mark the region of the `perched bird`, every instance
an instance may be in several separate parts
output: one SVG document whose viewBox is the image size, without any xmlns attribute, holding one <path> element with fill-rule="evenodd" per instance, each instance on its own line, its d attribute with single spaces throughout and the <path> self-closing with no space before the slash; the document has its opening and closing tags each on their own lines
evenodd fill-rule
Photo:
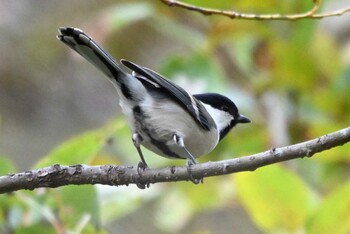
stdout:
<svg viewBox="0 0 350 234">
<path fill-rule="evenodd" d="M 212 151 L 223 137 L 238 123 L 249 123 L 250 119 L 240 114 L 235 104 L 228 97 L 215 93 L 207 93 L 192 95 L 176 84 L 150 69 L 122 59 L 121 63 L 133 72 L 130 74 L 122 70 L 120 66 L 111 55 L 80 29 L 69 27 L 60 27 L 58 39 L 74 50 L 108 76 L 116 88 L 119 95 L 119 102 L 123 113 L 127 118 L 128 124 L 131 130 L 133 143 L 142 159 L 138 166 L 138 171 L 148 167 L 141 150 L 141 145 L 161 156 L 173 159 L 187 159 L 187 170 L 192 181 L 198 184 L 198 180 L 193 178 L 189 167 L 197 162 L 196 158 Z"/>
</svg>

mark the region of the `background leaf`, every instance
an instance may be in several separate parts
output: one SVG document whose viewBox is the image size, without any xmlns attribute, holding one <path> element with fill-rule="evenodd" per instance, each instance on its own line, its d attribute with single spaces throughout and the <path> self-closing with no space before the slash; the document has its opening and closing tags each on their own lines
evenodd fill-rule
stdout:
<svg viewBox="0 0 350 234">
<path fill-rule="evenodd" d="M 350 232 L 350 183 L 346 183 L 334 191 L 326 197 L 315 212 L 309 223 L 308 228 L 308 233 L 313 234 L 319 234 L 334 233 L 345 234 Z"/>
<path fill-rule="evenodd" d="M 109 140 L 117 129 L 120 128 L 120 124 L 111 123 L 100 129 L 89 131 L 73 138 L 63 143 L 54 149 L 46 156 L 39 162 L 35 166 L 35 168 L 40 168 L 59 163 L 65 165 L 89 164 L 100 150 L 107 144 Z"/>
<path fill-rule="evenodd" d="M 312 195 L 308 188 L 300 178 L 295 174 L 279 165 L 274 165 L 259 169 L 253 173 L 239 173 L 234 176 L 238 195 L 241 202 L 252 218 L 262 229 L 269 232 L 273 231 L 277 231 L 285 229 L 290 232 L 294 232 L 302 228 L 304 223 L 311 211 L 312 205 Z"/>
</svg>

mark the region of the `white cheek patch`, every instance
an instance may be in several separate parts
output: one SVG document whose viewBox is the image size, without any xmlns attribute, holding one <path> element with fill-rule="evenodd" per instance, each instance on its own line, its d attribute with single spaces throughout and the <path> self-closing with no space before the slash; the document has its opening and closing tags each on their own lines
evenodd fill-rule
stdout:
<svg viewBox="0 0 350 234">
<path fill-rule="evenodd" d="M 233 116 L 226 112 L 212 107 L 209 105 L 203 103 L 203 104 L 208 112 L 214 120 L 218 130 L 220 131 L 228 126 L 234 118 Z"/>
</svg>

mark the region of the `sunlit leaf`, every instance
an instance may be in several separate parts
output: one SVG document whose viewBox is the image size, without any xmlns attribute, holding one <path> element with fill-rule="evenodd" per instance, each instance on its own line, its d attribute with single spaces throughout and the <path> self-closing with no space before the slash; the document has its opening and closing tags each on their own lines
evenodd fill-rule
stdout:
<svg viewBox="0 0 350 234">
<path fill-rule="evenodd" d="M 259 227 L 265 231 L 273 231 L 282 230 L 292 232 L 294 232 L 301 229 L 311 211 L 312 205 L 311 201 L 312 195 L 305 183 L 295 174 L 283 167 L 278 165 L 274 165 L 258 169 L 257 171 L 246 173 L 238 173 L 234 176 L 239 198 L 245 208 Z"/>
<path fill-rule="evenodd" d="M 107 144 L 109 139 L 113 134 L 119 127 L 119 124 L 111 123 L 106 126 L 100 129 L 89 131 L 78 136 L 74 137 L 63 143 L 53 150 L 51 152 L 35 165 L 35 168 L 39 168 L 59 163 L 60 164 L 68 165 L 81 164 L 88 164 L 99 151 Z"/>
<path fill-rule="evenodd" d="M 333 38 L 329 35 L 319 32 L 316 37 L 315 35 L 310 46 L 310 51 L 313 55 L 313 59 L 317 65 L 319 71 L 323 79 L 332 79 L 336 78 L 338 73 L 341 68 L 341 60 L 340 56 L 336 43 Z"/>
<path fill-rule="evenodd" d="M 272 75 L 274 76 L 273 85 L 276 85 L 280 90 L 282 87 L 288 90 L 292 89 L 296 89 L 301 91 L 308 90 L 315 84 L 315 80 L 317 71 L 314 62 L 308 52 L 305 48 L 280 40 L 276 40 L 272 45 L 272 52 L 274 56 L 275 64 Z"/>
<path fill-rule="evenodd" d="M 314 216 L 311 220 L 308 226 L 308 233 L 313 234 L 325 234 L 332 233 L 343 234 L 350 233 L 350 183 L 348 182 L 333 192 L 328 196 L 325 199 L 318 209 L 314 212 Z"/>
</svg>

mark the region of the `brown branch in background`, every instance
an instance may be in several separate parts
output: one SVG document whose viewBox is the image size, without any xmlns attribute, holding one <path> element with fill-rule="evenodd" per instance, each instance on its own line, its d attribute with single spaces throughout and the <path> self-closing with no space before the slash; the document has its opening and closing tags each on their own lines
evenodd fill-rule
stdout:
<svg viewBox="0 0 350 234">
<path fill-rule="evenodd" d="M 188 172 L 186 167 L 171 167 L 147 169 L 140 174 L 137 173 L 137 168 L 133 167 L 112 165 L 94 166 L 81 165 L 69 166 L 53 165 L 53 166 L 40 169 L 13 174 L 0 177 L 0 193 L 5 193 L 25 189 L 31 190 L 42 187 L 48 187 L 53 188 L 66 185 L 97 184 L 112 185 L 116 186 L 134 184 L 138 185 L 140 188 L 144 185 L 154 183 L 164 182 L 185 181 L 189 180 Z M 249 156 L 215 162 L 210 162 L 193 165 L 191 168 L 192 173 L 195 178 L 201 178 L 221 175 L 244 171 L 252 171 L 263 166 L 298 158 L 306 157 L 310 157 L 316 153 L 350 142 L 350 127 L 319 137 L 316 139 L 293 145 L 279 148 L 274 148 L 264 152 Z"/>
<path fill-rule="evenodd" d="M 327 17 L 338 16 L 342 15 L 350 11 L 350 7 L 349 7 L 335 11 L 325 13 L 321 13 L 317 14 L 317 12 L 321 5 L 321 0 L 313 0 L 314 4 L 311 10 L 304 13 L 290 14 L 259 14 L 241 13 L 236 11 L 230 10 L 221 10 L 209 8 L 200 7 L 179 1 L 173 0 L 160 0 L 164 3 L 171 7 L 174 6 L 201 13 L 205 15 L 221 15 L 229 17 L 233 19 L 259 20 L 288 20 L 311 19 L 318 19 Z"/>
</svg>

